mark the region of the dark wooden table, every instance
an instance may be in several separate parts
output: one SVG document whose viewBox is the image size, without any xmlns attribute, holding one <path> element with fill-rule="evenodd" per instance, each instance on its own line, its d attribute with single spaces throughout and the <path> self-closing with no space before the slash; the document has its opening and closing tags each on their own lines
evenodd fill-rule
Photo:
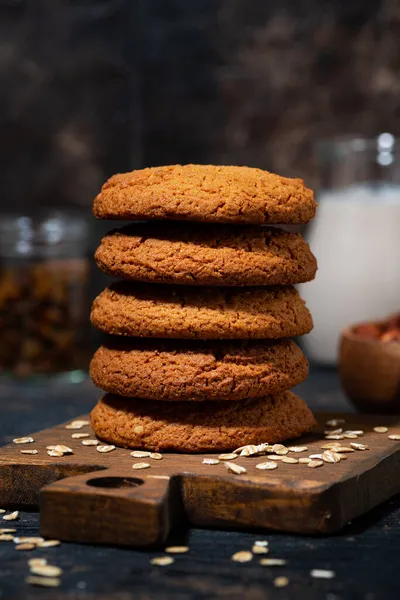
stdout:
<svg viewBox="0 0 400 600">
<path fill-rule="evenodd" d="M 288 599 L 363 600 L 400 599 L 400 496 L 394 498 L 364 517 L 351 524 L 341 533 L 332 537 L 300 537 L 270 532 L 246 532 L 191 530 L 175 531 L 171 543 L 189 545 L 190 553 L 176 557 L 175 563 L 165 568 L 151 566 L 148 560 L 163 553 L 62 543 L 60 547 L 43 550 L 18 552 L 10 542 L 0 542 L 0 599 L 39 598 L 76 599 L 146 600 L 152 598 L 181 600 L 222 598 L 232 600 Z M 89 382 L 67 386 L 60 384 L 10 385 L 0 381 L 0 441 L 2 445 L 12 439 L 69 419 L 90 409 L 99 394 Z M 314 370 L 305 384 L 297 389 L 312 407 L 324 410 L 351 410 L 340 390 L 336 374 L 328 370 Z M 24 583 L 28 572 L 27 559 L 40 556 L 63 568 L 62 585 L 56 589 L 35 588 Z M 233 563 L 230 558 L 234 552 L 251 548 L 256 539 L 269 539 L 271 557 L 285 558 L 288 562 L 285 567 L 261 567 L 256 559 L 246 564 Z M 0 522 L 0 527 L 16 526 L 19 535 L 39 535 L 39 514 L 31 512 L 22 512 L 19 520 L 12 523 Z M 337 576 L 331 580 L 318 580 L 310 577 L 310 569 L 333 569 Z M 279 589 L 274 587 L 273 578 L 284 575 L 289 578 L 289 586 Z"/>
</svg>

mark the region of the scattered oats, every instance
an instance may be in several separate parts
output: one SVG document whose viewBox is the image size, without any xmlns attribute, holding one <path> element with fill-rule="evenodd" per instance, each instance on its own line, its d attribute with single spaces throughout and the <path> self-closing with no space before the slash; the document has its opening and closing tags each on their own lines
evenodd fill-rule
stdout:
<svg viewBox="0 0 400 600">
<path fill-rule="evenodd" d="M 284 456 L 282 460 L 283 463 L 292 464 L 297 464 L 299 462 L 297 458 L 290 457 L 288 456 Z"/>
<path fill-rule="evenodd" d="M 240 453 L 241 456 L 250 456 L 258 453 L 258 447 L 255 445 L 250 445 L 243 447 Z"/>
<path fill-rule="evenodd" d="M 113 445 L 98 445 L 96 448 L 96 450 L 100 453 L 108 453 L 114 450 L 115 450 L 116 447 Z"/>
<path fill-rule="evenodd" d="M 345 423 L 345 419 L 331 419 L 333 420 L 328 420 L 326 423 L 327 426 L 332 427 L 336 427 L 340 424 L 341 424 Z"/>
<path fill-rule="evenodd" d="M 283 576 L 282 576 L 274 579 L 273 584 L 274 582 L 274 586 L 278 588 L 285 587 L 289 584 L 289 580 L 287 577 Z"/>
<path fill-rule="evenodd" d="M 341 442 L 329 442 L 324 444 L 320 447 L 323 449 L 335 449 L 341 447 Z"/>
<path fill-rule="evenodd" d="M 312 460 L 322 460 L 322 452 L 321 454 L 315 453 L 317 454 L 313 454 L 309 455 L 309 458 Z"/>
<path fill-rule="evenodd" d="M 373 431 L 377 433 L 386 433 L 388 432 L 388 428 L 385 426 L 378 426 L 373 428 Z"/>
<path fill-rule="evenodd" d="M 253 558 L 253 556 L 252 552 L 248 551 L 239 551 L 232 555 L 231 560 L 235 562 L 244 563 L 250 562 Z"/>
<path fill-rule="evenodd" d="M 322 460 L 327 463 L 339 463 L 341 459 L 341 456 L 336 452 L 332 450 L 326 450 L 322 455 Z"/>
<path fill-rule="evenodd" d="M 283 566 L 287 564 L 287 561 L 283 559 L 275 558 L 264 558 L 260 559 L 259 564 L 263 566 Z"/>
<path fill-rule="evenodd" d="M 82 445 L 87 446 L 97 446 L 99 443 L 100 442 L 96 439 L 86 439 L 82 440 Z"/>
<path fill-rule="evenodd" d="M 268 554 L 269 552 L 269 548 L 266 546 L 253 545 L 252 550 L 253 554 L 261 555 L 262 554 Z"/>
<path fill-rule="evenodd" d="M 175 562 L 174 558 L 170 556 L 159 556 L 161 557 L 156 557 L 150 560 L 150 563 L 155 566 L 167 566 Z"/>
<path fill-rule="evenodd" d="M 269 448 L 273 448 L 266 442 L 264 442 L 254 447 L 259 448 L 258 449 L 258 452 L 263 452 L 268 451 Z M 240 447 L 233 451 L 236 453 L 239 453 L 243 451 L 243 450 L 247 448 L 253 447 L 255 446 L 251 445 L 246 445 Z"/>
<path fill-rule="evenodd" d="M 80 429 L 84 427 L 85 426 L 90 424 L 90 422 L 86 420 L 75 420 L 65 426 L 66 429 Z"/>
<path fill-rule="evenodd" d="M 310 573 L 311 577 L 315 578 L 326 579 L 330 579 L 335 578 L 336 574 L 335 572 L 331 570 L 319 569 L 312 569 Z"/>
<path fill-rule="evenodd" d="M 44 587 L 56 587 L 60 586 L 61 582 L 60 578 L 50 577 L 28 576 L 25 580 L 25 582 L 31 585 L 39 586 Z"/>
<path fill-rule="evenodd" d="M 347 454 L 345 453 L 339 453 L 339 451 L 335 450 L 335 454 L 337 452 L 340 458 L 340 460 L 347 460 L 348 458 Z"/>
<path fill-rule="evenodd" d="M 236 459 L 238 456 L 237 454 L 233 453 L 230 453 L 226 454 L 222 454 L 218 456 L 218 458 L 219 460 L 228 461 Z"/>
<path fill-rule="evenodd" d="M 289 453 L 289 449 L 283 445 L 281 444 L 274 444 L 273 447 L 273 452 L 278 455 L 285 455 Z"/>
<path fill-rule="evenodd" d="M 279 465 L 275 462 L 271 461 L 268 460 L 268 461 L 261 463 L 260 463 L 256 465 L 256 469 L 261 470 L 272 470 L 277 468 L 278 466 Z"/>
<path fill-rule="evenodd" d="M 0 535 L 0 541 L 12 541 L 14 540 L 14 536 L 10 534 L 3 533 L 1 534 Z"/>
<path fill-rule="evenodd" d="M 345 446 L 338 446 L 336 447 L 331 448 L 331 449 L 340 454 L 347 453 L 355 452 L 355 450 L 353 448 Z"/>
<path fill-rule="evenodd" d="M 268 444 L 261 444 L 259 445 L 249 445 L 242 448 L 240 452 L 240 456 L 245 456 L 247 457 L 252 456 L 261 455 L 266 453 L 268 448 L 269 448 Z"/>
<path fill-rule="evenodd" d="M 88 438 L 90 434 L 88 433 L 73 433 L 71 436 L 72 439 L 77 439 Z"/>
<path fill-rule="evenodd" d="M 50 565 L 46 563 L 47 564 L 41 565 L 37 564 L 30 566 L 30 570 L 32 574 L 41 576 L 46 577 L 59 577 L 63 572 L 61 568 L 57 566 Z"/>
<path fill-rule="evenodd" d="M 326 435 L 338 435 L 343 433 L 343 429 L 341 428 L 337 428 L 339 429 L 331 430 L 327 430 L 323 433 Z"/>
<path fill-rule="evenodd" d="M 130 453 L 130 457 L 131 456 L 135 458 L 146 458 L 150 457 L 150 452 L 146 451 L 134 451 Z"/>
<path fill-rule="evenodd" d="M 308 450 L 308 447 L 306 446 L 291 446 L 287 449 L 291 452 L 297 453 L 304 452 Z"/>
<path fill-rule="evenodd" d="M 392 434 L 388 436 L 388 439 L 395 440 L 395 441 L 399 441 L 400 439 L 400 435 L 398 434 Z"/>
<path fill-rule="evenodd" d="M 358 439 L 359 436 L 352 433 L 344 433 L 343 436 L 344 439 Z"/>
<path fill-rule="evenodd" d="M 308 464 L 307 466 L 311 468 L 316 468 L 322 466 L 323 466 L 324 463 L 323 460 L 311 460 Z"/>
<path fill-rule="evenodd" d="M 141 426 L 136 426 L 133 431 L 134 431 L 135 434 L 140 434 L 144 432 L 144 427 L 140 425 Z"/>
<path fill-rule="evenodd" d="M 326 435 L 325 438 L 327 440 L 340 440 L 344 439 L 344 436 L 341 434 L 337 434 L 339 435 Z"/>
<path fill-rule="evenodd" d="M 5 509 L 1 509 L 0 507 L 0 514 L 7 512 L 6 511 Z"/>
<path fill-rule="evenodd" d="M 349 445 L 356 450 L 362 451 L 369 450 L 369 447 L 365 444 L 353 442 Z"/>
<path fill-rule="evenodd" d="M 16 444 L 23 444 L 32 443 L 35 441 L 33 437 L 28 436 L 26 437 L 17 438 L 13 439 L 13 443 Z"/>
<path fill-rule="evenodd" d="M 217 459 L 213 458 L 204 458 L 202 461 L 203 464 L 211 465 L 215 465 L 220 463 L 221 462 Z"/>
<path fill-rule="evenodd" d="M 170 546 L 165 549 L 165 552 L 175 554 L 181 554 L 189 552 L 189 547 L 187 546 Z"/>
<path fill-rule="evenodd" d="M 258 546 L 263 547 L 270 545 L 269 544 L 268 540 L 258 540 L 254 542 L 254 546 Z"/>
<path fill-rule="evenodd" d="M 307 457 L 302 457 L 300 458 L 299 459 L 299 464 L 309 464 L 311 461 L 311 459 Z"/>
<path fill-rule="evenodd" d="M 17 530 L 13 528 L 0 528 L 0 534 L 2 534 L 15 533 Z"/>
<path fill-rule="evenodd" d="M 151 452 L 153 453 L 150 453 L 149 457 L 154 460 L 162 460 L 163 458 L 162 454 L 155 452 Z"/>
<path fill-rule="evenodd" d="M 26 536 L 18 537 L 16 536 L 14 539 L 14 543 L 18 544 L 25 543 L 31 543 L 36 544 L 43 541 L 43 538 L 41 537 L 30 537 Z"/>
<path fill-rule="evenodd" d="M 15 548 L 18 551 L 32 550 L 36 548 L 36 544 L 32 543 L 23 543 L 16 545 Z"/>
<path fill-rule="evenodd" d="M 31 567 L 38 566 L 42 566 L 47 564 L 47 559 L 43 558 L 32 558 L 28 560 L 28 566 Z"/>
<path fill-rule="evenodd" d="M 23 454 L 35 455 L 38 454 L 38 450 L 36 449 L 28 449 L 24 450 L 19 451 Z"/>
<path fill-rule="evenodd" d="M 40 548 L 47 548 L 59 546 L 61 543 L 61 541 L 59 540 L 53 539 L 51 540 L 44 540 L 40 542 L 37 543 L 37 547 Z"/>
<path fill-rule="evenodd" d="M 148 463 L 142 462 L 138 462 L 140 463 L 135 463 L 132 465 L 132 469 L 137 470 L 146 469 L 151 467 L 152 466 Z"/>
<path fill-rule="evenodd" d="M 248 473 L 247 472 L 246 468 L 235 463 L 233 463 L 227 462 L 225 465 L 227 469 L 231 471 L 235 474 L 240 475 L 246 473 Z"/>
<path fill-rule="evenodd" d="M 269 455 L 268 458 L 270 460 L 277 461 L 281 461 L 283 459 L 283 455 L 281 455 L 271 454 L 273 455 Z"/>
<path fill-rule="evenodd" d="M 267 442 L 263 442 L 265 443 L 262 443 L 257 446 L 259 450 L 259 452 L 267 452 L 270 447 L 270 446 Z"/>
<path fill-rule="evenodd" d="M 47 447 L 48 449 L 58 451 L 63 453 L 64 454 L 73 454 L 73 450 L 70 447 L 63 444 L 61 444 L 51 447 Z"/>
<path fill-rule="evenodd" d="M 348 434 L 350 434 L 358 436 L 362 436 L 364 433 L 364 431 L 362 430 L 347 430 L 343 433 Z"/>
<path fill-rule="evenodd" d="M 64 453 L 57 450 L 48 450 L 47 453 L 49 456 L 54 457 L 63 457 L 64 455 Z"/>
<path fill-rule="evenodd" d="M 11 521 L 15 520 L 19 518 L 19 511 L 15 511 L 7 515 L 5 515 L 1 518 L 6 521 Z"/>
</svg>

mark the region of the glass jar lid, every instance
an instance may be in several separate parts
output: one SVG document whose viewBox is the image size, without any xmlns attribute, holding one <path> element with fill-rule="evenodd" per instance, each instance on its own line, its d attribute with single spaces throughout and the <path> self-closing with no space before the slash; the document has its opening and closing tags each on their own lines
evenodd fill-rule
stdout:
<svg viewBox="0 0 400 600">
<path fill-rule="evenodd" d="M 89 228 L 87 219 L 79 213 L 74 211 L 48 210 L 50 211 L 41 211 L 34 215 L 10 214 L 0 215 L 0 255 L 12 257 L 47 256 L 62 256 L 83 254 L 87 250 Z"/>
</svg>

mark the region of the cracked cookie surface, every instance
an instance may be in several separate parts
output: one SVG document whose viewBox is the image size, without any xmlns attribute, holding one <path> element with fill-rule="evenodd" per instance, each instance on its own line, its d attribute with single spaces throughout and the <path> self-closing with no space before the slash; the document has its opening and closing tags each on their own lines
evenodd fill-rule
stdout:
<svg viewBox="0 0 400 600">
<path fill-rule="evenodd" d="M 305 224 L 315 216 L 316 204 L 311 190 L 306 187 L 301 179 L 288 178 L 256 168 L 236 166 L 196 165 L 189 164 L 158 167 L 152 167 L 112 176 L 103 186 L 101 191 L 94 200 L 93 213 L 97 218 L 126 220 L 161 219 L 260 224 Z"/>
<path fill-rule="evenodd" d="M 91 313 L 92 324 L 100 330 L 110 334 L 137 337 L 217 339 L 276 338 L 293 337 L 308 333 L 312 328 L 313 324 L 311 315 L 296 289 L 290 286 L 273 287 L 236 288 L 175 286 L 122 282 L 118 282 L 105 289 L 94 301 Z"/>
<path fill-rule="evenodd" d="M 300 349 L 292 340 L 270 341 L 217 341 L 210 342 L 170 340 L 150 340 L 134 338 L 111 338 L 97 350 L 91 362 L 90 371 L 92 379 L 97 386 L 107 392 L 123 396 L 129 396 L 155 400 L 174 401 L 234 401 L 246 398 L 256 398 L 274 394 L 287 390 L 304 381 L 308 374 L 308 362 Z"/>
<path fill-rule="evenodd" d="M 305 282 L 314 279 L 317 267 L 316 261 L 307 243 L 300 234 L 286 232 L 268 227 L 181 223 L 137 223 L 111 232 L 105 236 L 95 254 L 98 267 L 111 276 L 120 278 L 147 282 L 192 285 L 223 285 L 242 286 L 265 285 L 287 285 Z"/>
</svg>

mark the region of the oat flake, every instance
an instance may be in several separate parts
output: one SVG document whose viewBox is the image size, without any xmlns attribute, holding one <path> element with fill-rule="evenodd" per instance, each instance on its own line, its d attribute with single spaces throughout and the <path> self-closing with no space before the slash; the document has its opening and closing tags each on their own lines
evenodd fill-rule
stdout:
<svg viewBox="0 0 400 600">
<path fill-rule="evenodd" d="M 96 448 L 96 450 L 100 453 L 108 453 L 114 450 L 115 450 L 116 447 L 113 445 L 98 445 Z"/>
<path fill-rule="evenodd" d="M 150 563 L 155 566 L 167 566 L 175 562 L 174 558 L 170 556 L 159 556 L 161 557 L 156 557 L 150 560 Z"/>
<path fill-rule="evenodd" d="M 19 518 L 19 511 L 15 511 L 7 515 L 5 515 L 1 518 L 6 521 L 11 521 L 15 520 Z"/>
<path fill-rule="evenodd" d="M 256 465 L 256 469 L 261 470 L 272 470 L 277 468 L 278 466 L 279 465 L 275 462 L 271 461 L 265 461 L 267 462 L 260 463 Z"/>
<path fill-rule="evenodd" d="M 99 445 L 99 441 L 96 439 L 83 439 L 81 443 L 85 446 L 97 446 Z"/>
<path fill-rule="evenodd" d="M 330 579 L 334 578 L 336 574 L 335 572 L 331 570 L 321 569 L 312 569 L 310 573 L 311 577 L 315 578 L 326 579 Z"/>
<path fill-rule="evenodd" d="M 16 444 L 20 444 L 33 443 L 35 438 L 28 436 L 26 437 L 17 438 L 13 439 L 13 443 Z"/>
<path fill-rule="evenodd" d="M 253 556 L 252 552 L 248 551 L 239 551 L 232 555 L 231 560 L 235 562 L 244 563 L 250 562 L 253 558 Z"/>
</svg>

